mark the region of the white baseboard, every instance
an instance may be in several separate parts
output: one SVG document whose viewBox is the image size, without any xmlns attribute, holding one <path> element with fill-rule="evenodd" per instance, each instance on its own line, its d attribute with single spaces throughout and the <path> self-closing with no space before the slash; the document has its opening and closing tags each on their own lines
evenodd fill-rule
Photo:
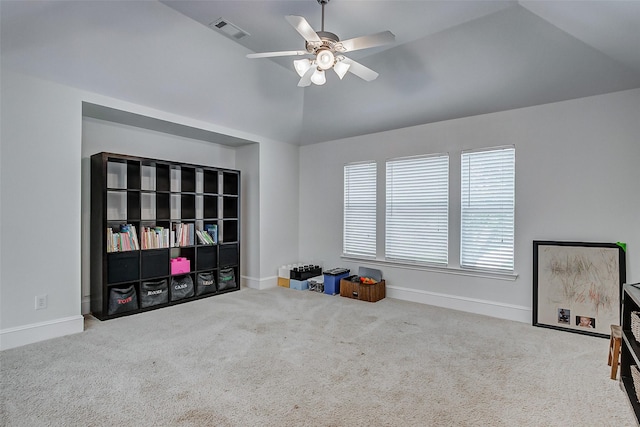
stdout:
<svg viewBox="0 0 640 427">
<path fill-rule="evenodd" d="M 266 278 L 255 278 L 247 276 L 241 276 L 241 286 L 259 290 L 270 288 L 277 287 L 277 276 L 268 277 Z"/>
<path fill-rule="evenodd" d="M 48 321 L 0 330 L 0 350 L 5 350 L 33 343 L 76 333 L 83 332 L 84 328 L 84 317 L 80 315 Z"/>
<path fill-rule="evenodd" d="M 528 323 L 532 323 L 532 309 L 528 307 L 499 303 L 492 301 L 469 298 L 394 286 L 386 286 L 386 297 L 420 303 L 451 309 L 489 316 L 504 319 Z"/>
</svg>

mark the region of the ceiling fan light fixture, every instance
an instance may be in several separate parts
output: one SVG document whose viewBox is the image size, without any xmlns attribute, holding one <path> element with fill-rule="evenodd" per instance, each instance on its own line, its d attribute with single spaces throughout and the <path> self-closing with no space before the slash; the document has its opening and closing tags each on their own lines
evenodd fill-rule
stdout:
<svg viewBox="0 0 640 427">
<path fill-rule="evenodd" d="M 304 58 L 306 59 L 295 60 L 293 61 L 294 67 L 299 76 L 302 77 L 306 72 L 312 65 L 311 60 Z"/>
<path fill-rule="evenodd" d="M 335 62 L 335 58 L 333 54 L 329 49 L 323 49 L 318 52 L 316 56 L 316 60 L 318 67 L 322 70 L 326 70 L 332 67 Z"/>
<path fill-rule="evenodd" d="M 326 82 L 326 78 L 324 70 L 323 70 L 319 68 L 318 67 L 311 77 L 311 82 L 317 85 L 324 85 Z"/>
<path fill-rule="evenodd" d="M 325 71 L 332 68 L 341 80 L 349 72 L 366 81 L 371 81 L 376 79 L 379 74 L 365 66 L 342 55 L 343 53 L 380 46 L 395 42 L 395 35 L 389 31 L 384 31 L 366 36 L 357 37 L 341 41 L 337 35 L 324 30 L 324 7 L 331 0 L 316 0 L 322 7 L 322 23 L 320 31 L 315 31 L 303 16 L 287 15 L 284 19 L 305 39 L 305 50 L 297 50 L 255 53 L 247 54 L 247 58 L 268 58 L 286 56 L 310 55 L 315 57 L 293 61 L 295 71 L 301 77 L 298 83 L 298 87 L 307 87 L 312 84 L 321 85 L 326 83 Z M 223 27 L 229 23 L 219 24 Z"/>
<path fill-rule="evenodd" d="M 342 80 L 348 71 L 350 67 L 350 64 L 345 63 L 341 61 L 337 61 L 333 68 L 336 73 L 341 80 Z"/>
</svg>

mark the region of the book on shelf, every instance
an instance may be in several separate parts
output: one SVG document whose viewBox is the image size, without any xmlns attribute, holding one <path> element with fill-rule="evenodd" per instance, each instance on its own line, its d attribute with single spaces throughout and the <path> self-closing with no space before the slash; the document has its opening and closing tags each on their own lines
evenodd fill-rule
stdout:
<svg viewBox="0 0 640 427">
<path fill-rule="evenodd" d="M 196 234 L 200 243 L 201 244 L 205 245 L 209 245 L 210 244 L 207 239 L 203 236 L 203 232 L 199 230 L 196 230 Z"/>
<path fill-rule="evenodd" d="M 174 245 L 176 247 L 181 246 L 182 230 L 182 224 L 178 223 L 174 225 L 175 238 Z"/>
<path fill-rule="evenodd" d="M 209 224 L 205 226 L 205 231 L 211 238 L 213 242 L 213 244 L 217 244 L 218 242 L 218 228 L 217 224 Z"/>
<path fill-rule="evenodd" d="M 135 226 L 128 224 L 122 224 L 115 233 L 112 227 L 107 227 L 107 252 L 120 252 L 136 250 L 140 249 L 138 238 Z"/>
</svg>

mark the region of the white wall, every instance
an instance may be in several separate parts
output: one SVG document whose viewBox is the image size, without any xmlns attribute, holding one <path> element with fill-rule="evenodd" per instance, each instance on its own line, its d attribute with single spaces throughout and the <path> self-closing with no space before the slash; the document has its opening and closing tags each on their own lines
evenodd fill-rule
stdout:
<svg viewBox="0 0 640 427">
<path fill-rule="evenodd" d="M 0 182 L 2 230 L 0 237 L 1 268 L 0 277 L 0 350 L 83 330 L 81 272 L 81 255 L 82 191 L 82 103 L 86 102 L 226 135 L 275 146 L 274 153 L 292 151 L 297 156 L 297 148 L 217 124 L 197 120 L 84 91 L 3 69 L 1 75 L 1 131 Z M 127 138 L 137 135 L 143 142 L 101 140 L 97 142 L 101 150 L 111 147 L 114 151 L 207 164 L 206 158 L 220 156 L 223 164 L 233 164 L 234 155 L 228 149 L 154 134 L 148 131 L 128 129 Z M 293 228 L 292 238 L 297 242 L 297 227 L 287 220 L 279 220 L 276 213 L 278 206 L 260 201 L 260 209 L 271 218 L 269 233 L 286 237 Z M 244 247 L 260 246 L 262 229 L 254 226 L 249 232 L 242 230 Z M 236 161 L 245 169 L 260 170 L 255 152 L 248 158 Z M 48 309 L 35 311 L 35 296 L 48 295 Z M 171 141 L 189 145 L 191 153 L 186 154 L 171 150 Z M 260 272 L 260 259 L 252 259 L 248 267 Z M 108 131 L 115 137 L 126 128 L 115 126 Z M 97 128 L 105 125 L 88 119 L 84 125 Z M 270 188 L 279 186 L 269 177 Z M 297 197 L 292 197 L 291 204 L 297 206 Z"/>
<path fill-rule="evenodd" d="M 241 172 L 241 222 L 242 226 L 241 233 L 241 268 L 243 272 L 242 285 L 259 288 L 260 276 L 260 183 L 259 144 L 253 144 L 237 148 L 237 167 Z"/>
<path fill-rule="evenodd" d="M 299 147 L 283 143 L 260 144 L 260 276 L 262 280 L 260 288 L 277 286 L 277 270 L 279 266 L 297 261 L 299 256 L 298 249 L 298 214 L 299 206 L 298 202 L 299 184 Z"/>
<path fill-rule="evenodd" d="M 532 294 L 532 240 L 551 240 L 606 242 L 627 241 L 627 277 L 629 282 L 640 281 L 640 199 L 637 186 L 640 181 L 640 119 L 640 90 L 627 91 L 546 105 L 419 126 L 302 147 L 300 153 L 300 258 L 323 258 L 326 266 L 343 266 L 355 269 L 360 265 L 372 265 L 340 258 L 342 247 L 342 177 L 344 163 L 365 160 L 377 160 L 379 169 L 378 216 L 384 215 L 384 166 L 387 159 L 412 155 L 447 152 L 450 156 L 450 267 L 458 267 L 460 171 L 460 152 L 467 149 L 514 144 L 516 148 L 516 204 L 515 281 L 456 274 L 460 271 L 440 272 L 400 267 L 382 263 L 372 263 L 383 270 L 390 296 L 523 321 L 531 322 Z M 383 249 L 378 247 L 378 257 L 383 258 Z"/>
<path fill-rule="evenodd" d="M 236 168 L 236 149 L 213 143 L 175 136 L 164 133 L 92 118 L 84 117 L 82 121 L 82 231 L 81 235 L 82 249 L 82 313 L 90 313 L 90 221 L 91 217 L 90 156 L 100 152 L 108 152 L 143 157 L 232 169 Z"/>
<path fill-rule="evenodd" d="M 62 334 L 81 331 L 83 326 L 80 310 L 80 176 L 81 106 L 76 97 L 61 86 L 15 78 L 3 71 L 1 78 L 2 104 L 2 156 L 0 169 L 2 190 L 2 233 L 0 241 L 2 256 L 2 268 L 0 272 L 0 291 L 2 295 L 0 310 L 0 349 L 46 338 L 50 329 L 62 330 Z M 48 295 L 48 309 L 35 311 L 36 295 Z"/>
</svg>

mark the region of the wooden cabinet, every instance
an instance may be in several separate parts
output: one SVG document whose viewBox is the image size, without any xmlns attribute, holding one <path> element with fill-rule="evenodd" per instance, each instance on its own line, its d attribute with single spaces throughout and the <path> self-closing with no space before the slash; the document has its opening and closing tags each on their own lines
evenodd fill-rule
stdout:
<svg viewBox="0 0 640 427">
<path fill-rule="evenodd" d="M 91 157 L 91 308 L 93 315 L 100 319 L 107 319 L 240 289 L 240 171 L 109 153 L 99 153 Z M 142 300 L 142 289 L 152 289 L 160 295 L 163 282 L 167 287 L 168 300 L 116 313 L 109 311 L 109 298 L 115 292 L 133 288 L 135 300 Z M 176 300 L 178 292 L 172 293 L 172 283 L 179 279 L 188 282 L 190 277 L 194 290 L 193 294 Z M 207 292 L 199 295 L 198 285 L 205 276 L 208 283 L 215 282 L 215 286 L 208 285 Z M 175 275 L 179 263 L 186 271 Z"/>
</svg>

